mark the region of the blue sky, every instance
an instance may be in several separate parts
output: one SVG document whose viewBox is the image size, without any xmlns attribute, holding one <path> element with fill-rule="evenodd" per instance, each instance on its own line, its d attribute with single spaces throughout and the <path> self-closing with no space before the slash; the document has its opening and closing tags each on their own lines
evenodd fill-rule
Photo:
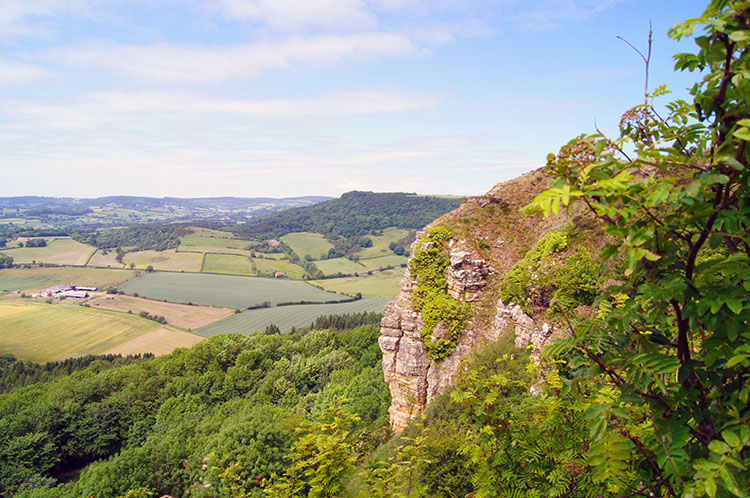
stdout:
<svg viewBox="0 0 750 498">
<path fill-rule="evenodd" d="M 617 35 L 645 51 L 650 21 L 654 31 L 651 85 L 667 84 L 677 97 L 685 97 L 696 75 L 673 73 L 671 55 L 692 49 L 692 40 L 675 43 L 665 35 L 675 22 L 701 14 L 706 2 L 689 0 L 0 0 L 0 196 L 31 195 L 86 197 L 121 194 L 164 197 L 337 195 L 352 189 L 466 195 L 481 194 L 497 183 L 544 165 L 545 157 L 578 133 L 600 130 L 613 134 L 623 111 L 643 101 L 644 64 Z"/>
</svg>

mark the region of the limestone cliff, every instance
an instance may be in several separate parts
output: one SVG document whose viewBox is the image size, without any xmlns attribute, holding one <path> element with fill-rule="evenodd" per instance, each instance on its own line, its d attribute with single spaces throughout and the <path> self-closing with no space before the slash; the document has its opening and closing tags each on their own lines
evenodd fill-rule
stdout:
<svg viewBox="0 0 750 498">
<path fill-rule="evenodd" d="M 547 187 L 547 180 L 541 171 L 535 171 L 510 182 L 499 184 L 484 196 L 470 199 L 458 209 L 433 223 L 448 227 L 454 236 L 447 245 L 450 263 L 446 271 L 447 290 L 453 299 L 472 304 L 472 317 L 458 339 L 457 346 L 447 358 L 437 361 L 430 359 L 420 334 L 423 326 L 420 315 L 412 306 L 412 296 L 416 283 L 408 268 L 403 278 L 397 298 L 386 306 L 381 325 L 380 347 L 383 353 L 383 372 L 391 393 L 390 419 L 392 428 L 399 431 L 452 383 L 460 372 L 461 361 L 481 343 L 495 340 L 504 332 L 515 332 L 518 347 L 533 345 L 536 355 L 553 334 L 553 327 L 524 313 L 519 306 L 502 302 L 498 296 L 498 284 L 510 269 L 539 238 L 569 219 L 562 217 L 547 219 L 525 217 L 519 210 Z M 424 236 L 424 232 L 418 234 L 412 248 L 412 255 Z M 440 334 L 439 326 L 432 334 Z"/>
</svg>

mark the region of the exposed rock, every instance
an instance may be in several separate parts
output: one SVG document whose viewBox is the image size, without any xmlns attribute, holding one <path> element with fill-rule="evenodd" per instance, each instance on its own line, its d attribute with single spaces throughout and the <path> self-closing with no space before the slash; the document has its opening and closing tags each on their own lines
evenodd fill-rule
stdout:
<svg viewBox="0 0 750 498">
<path fill-rule="evenodd" d="M 383 372 L 391 392 L 392 402 L 389 410 L 392 428 L 397 431 L 403 429 L 412 417 L 423 411 L 428 403 L 453 383 L 458 372 L 461 359 L 472 351 L 474 345 L 482 339 L 496 340 L 498 336 L 494 330 L 489 333 L 480 334 L 475 331 L 471 321 L 462 334 L 453 353 L 442 361 L 436 363 L 429 358 L 420 334 L 423 325 L 419 315 L 412 307 L 411 298 L 415 283 L 408 268 L 401 283 L 401 291 L 396 301 L 386 304 L 381 325 L 380 347 L 383 353 Z M 452 297 L 463 302 L 472 302 L 479 298 L 482 290 L 486 285 L 486 278 L 492 271 L 488 264 L 465 243 L 453 241 L 448 245 L 450 264 L 446 274 L 449 292 Z M 445 330 L 439 325 L 432 334 L 436 338 Z M 422 233 L 417 235 L 417 241 L 424 237 Z"/>
<path fill-rule="evenodd" d="M 549 342 L 554 330 L 549 324 L 543 323 L 540 327 L 531 317 L 524 313 L 520 306 L 511 304 L 506 305 L 502 300 L 498 300 L 497 307 L 497 311 L 493 328 L 502 330 L 512 325 L 515 336 L 515 346 L 522 349 L 532 346 L 532 356 L 538 363 L 541 349 Z"/>
</svg>

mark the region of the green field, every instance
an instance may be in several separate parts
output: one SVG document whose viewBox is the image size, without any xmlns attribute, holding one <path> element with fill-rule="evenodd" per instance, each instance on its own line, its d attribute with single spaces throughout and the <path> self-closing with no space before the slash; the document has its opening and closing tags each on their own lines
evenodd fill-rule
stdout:
<svg viewBox="0 0 750 498">
<path fill-rule="evenodd" d="M 360 264 L 343 257 L 336 258 L 318 261 L 315 261 L 315 265 L 326 275 L 332 275 L 340 272 L 344 274 L 354 274 L 354 273 L 366 271 L 366 267 Z"/>
<path fill-rule="evenodd" d="M 360 263 L 365 266 L 366 270 L 372 270 L 382 268 L 389 266 L 397 267 L 408 262 L 408 258 L 403 256 L 398 256 L 394 254 L 368 259 L 364 259 L 360 260 Z"/>
<path fill-rule="evenodd" d="M 263 330 L 270 324 L 274 324 L 280 328 L 283 333 L 289 333 L 293 327 L 307 327 L 319 316 L 323 315 L 353 313 L 369 311 L 382 312 L 389 298 L 370 298 L 347 303 L 335 304 L 311 305 L 296 305 L 245 311 L 210 325 L 201 328 L 194 331 L 195 333 L 206 337 L 210 337 L 221 334 L 234 333 L 247 334 L 254 331 Z"/>
<path fill-rule="evenodd" d="M 222 238 L 234 238 L 234 235 L 230 232 L 216 230 L 207 228 L 197 227 L 188 227 L 193 232 L 187 236 L 205 237 Z"/>
<path fill-rule="evenodd" d="M 114 268 L 124 268 L 126 265 L 119 263 L 116 259 L 117 253 L 114 251 L 107 251 L 107 254 L 103 254 L 103 251 L 99 248 L 89 260 L 87 266 L 105 268 L 109 267 Z"/>
<path fill-rule="evenodd" d="M 268 259 L 252 258 L 253 264 L 254 264 L 259 275 L 269 276 L 277 272 L 283 272 L 290 278 L 294 278 L 301 279 L 305 273 L 304 269 L 286 260 L 278 260 Z"/>
<path fill-rule="evenodd" d="M 361 258 L 371 258 L 388 255 L 394 255 L 393 251 L 388 248 L 391 242 L 397 243 L 409 234 L 410 230 L 391 227 L 386 229 L 385 229 L 382 236 L 377 236 L 367 235 L 373 242 L 373 246 L 362 250 L 356 254 Z M 410 248 L 406 247 L 407 251 Z"/>
<path fill-rule="evenodd" d="M 307 232 L 299 232 L 297 233 L 290 233 L 281 237 L 281 241 L 289 245 L 300 258 L 304 259 L 306 255 L 310 255 L 315 260 L 319 259 L 323 254 L 327 254 L 329 250 L 334 246 L 320 234 Z"/>
<path fill-rule="evenodd" d="M 13 290 L 39 289 L 62 283 L 86 286 L 105 287 L 119 284 L 134 277 L 136 272 L 128 270 L 81 268 L 59 267 L 48 267 L 42 268 L 34 267 L 32 268 L 17 268 L 0 270 L 0 289 Z"/>
<path fill-rule="evenodd" d="M 238 275 L 255 275 L 255 269 L 249 257 L 237 255 L 220 254 L 206 253 L 203 264 L 202 271 L 204 272 L 233 274 Z"/>
<path fill-rule="evenodd" d="M 18 358 L 39 362 L 43 362 L 103 352 L 113 347 L 159 328 L 160 324 L 134 315 L 93 309 L 74 305 L 27 302 L 0 302 L 0 352 L 11 353 Z"/>
<path fill-rule="evenodd" d="M 95 247 L 82 244 L 70 238 L 66 237 L 62 238 L 49 239 L 46 247 L 42 247 L 5 249 L 0 251 L 12 257 L 15 264 L 29 264 L 33 262 L 39 262 L 55 264 L 80 265 L 85 265 L 92 254 L 96 251 Z"/>
<path fill-rule="evenodd" d="M 370 275 L 358 277 L 347 277 L 331 279 L 310 280 L 309 283 L 321 287 L 327 291 L 345 294 L 354 295 L 359 292 L 364 297 L 394 297 L 398 294 L 401 280 L 406 268 L 395 268 L 397 269 L 387 270 Z"/>
<path fill-rule="evenodd" d="M 199 253 L 185 252 L 177 252 L 174 250 L 157 251 L 149 250 L 143 251 L 127 253 L 123 259 L 126 265 L 134 264 L 136 268 L 145 269 L 150 265 L 157 270 L 200 272 L 203 260 L 203 255 Z"/>
<path fill-rule="evenodd" d="M 180 246 L 186 246 L 185 249 L 190 246 L 213 248 L 221 248 L 244 249 L 250 246 L 258 245 L 256 242 L 231 238 L 215 237 L 210 237 L 194 235 L 187 235 L 180 238 Z"/>
<path fill-rule="evenodd" d="M 342 299 L 344 296 L 323 291 L 300 281 L 237 276 L 194 273 L 179 273 L 158 272 L 144 275 L 125 283 L 119 288 L 127 294 L 137 293 L 143 297 L 180 303 L 192 303 L 241 309 L 268 301 L 273 304 L 292 301 L 329 301 Z"/>
<path fill-rule="evenodd" d="M 246 257 L 250 257 L 251 253 L 250 251 L 232 248 L 222 247 L 196 246 L 185 246 L 181 245 L 177 247 L 176 252 L 181 253 L 199 253 L 230 254 L 241 255 Z"/>
</svg>

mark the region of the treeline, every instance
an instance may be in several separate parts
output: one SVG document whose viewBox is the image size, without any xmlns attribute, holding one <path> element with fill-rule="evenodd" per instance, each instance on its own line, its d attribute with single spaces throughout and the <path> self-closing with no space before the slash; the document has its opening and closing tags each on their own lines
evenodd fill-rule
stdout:
<svg viewBox="0 0 750 498">
<path fill-rule="evenodd" d="M 159 495 L 218 497 L 229 496 L 229 485 L 221 475 L 231 465 L 236 481 L 231 496 L 262 497 L 262 489 L 274 474 L 281 474 L 288 467 L 291 446 L 310 423 L 321 420 L 338 395 L 350 399 L 344 406 L 361 417 L 351 432 L 359 448 L 372 449 L 386 434 L 378 431 L 385 424 L 390 398 L 382 377 L 376 327 L 363 327 L 350 332 L 318 331 L 294 335 L 263 334 L 218 336 L 158 358 L 136 360 L 116 368 L 98 360 L 75 373 L 0 394 L 0 496 L 46 498 L 117 497 L 141 486 Z M 84 468 L 76 482 L 59 484 L 57 477 Z"/>
<path fill-rule="evenodd" d="M 131 355 L 126 357 L 111 354 L 103 355 L 91 355 L 48 362 L 42 365 L 26 360 L 18 360 L 11 354 L 0 354 L 0 392 L 9 392 L 14 389 L 39 382 L 46 382 L 58 377 L 70 374 L 89 367 L 95 361 L 99 368 L 111 368 L 126 365 L 137 361 L 143 358 L 152 358 L 153 354 L 149 353 L 142 355 Z"/>
<path fill-rule="evenodd" d="M 176 248 L 179 244 L 179 236 L 189 232 L 184 226 L 176 224 L 143 224 L 122 228 L 87 232 L 75 231 L 70 234 L 72 238 L 82 243 L 92 245 L 101 249 L 126 248 L 131 248 L 136 251 L 149 250 L 163 250 Z"/>
<path fill-rule="evenodd" d="M 355 191 L 343 194 L 340 199 L 335 199 L 309 206 L 293 208 L 247 222 L 232 228 L 235 232 L 263 239 L 276 238 L 288 233 L 306 231 L 319 233 L 329 236 L 351 237 L 364 235 L 374 230 L 380 230 L 390 227 L 420 229 L 443 214 L 456 208 L 463 202 L 459 198 L 442 198 L 402 193 L 379 193 Z"/>
<path fill-rule="evenodd" d="M 359 313 L 352 313 L 328 315 L 319 316 L 311 323 L 311 329 L 324 329 L 345 330 L 354 328 L 365 325 L 371 325 L 378 326 L 384 314 L 373 312 L 361 312 Z"/>
</svg>

